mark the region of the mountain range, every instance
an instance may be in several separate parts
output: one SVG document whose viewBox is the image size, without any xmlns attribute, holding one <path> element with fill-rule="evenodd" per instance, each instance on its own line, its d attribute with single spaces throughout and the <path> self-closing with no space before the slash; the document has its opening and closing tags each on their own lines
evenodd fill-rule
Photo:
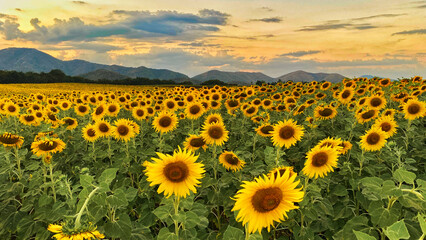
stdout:
<svg viewBox="0 0 426 240">
<path fill-rule="evenodd" d="M 111 65 L 99 64 L 77 59 L 78 60 L 63 61 L 36 49 L 30 48 L 7 48 L 0 51 L 0 70 L 10 71 L 31 72 L 48 72 L 54 69 L 58 69 L 71 76 L 80 76 L 92 80 L 106 79 L 111 80 L 116 80 L 141 77 L 142 78 L 168 80 L 173 80 L 177 82 L 190 81 L 197 84 L 204 81 L 217 79 L 229 84 L 238 84 L 243 85 L 254 84 L 258 81 L 269 83 L 275 82 L 279 80 L 283 81 L 292 80 L 296 82 L 303 81 L 307 82 L 314 81 L 322 81 L 339 82 L 345 77 L 336 73 L 311 73 L 300 70 L 283 75 L 277 78 L 270 77 L 260 72 L 228 72 L 216 70 L 212 70 L 195 76 L 191 78 L 184 74 L 166 69 L 155 69 L 142 66 L 138 67 L 127 67 L 116 65 Z"/>
</svg>

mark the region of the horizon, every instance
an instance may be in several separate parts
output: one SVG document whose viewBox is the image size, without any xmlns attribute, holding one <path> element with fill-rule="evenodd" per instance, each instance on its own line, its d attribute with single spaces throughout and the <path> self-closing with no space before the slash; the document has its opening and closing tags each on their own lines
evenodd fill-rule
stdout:
<svg viewBox="0 0 426 240">
<path fill-rule="evenodd" d="M 135 67 L 143 66 L 156 69 L 166 69 L 182 73 L 192 77 L 210 70 L 230 72 L 259 72 L 275 78 L 284 74 L 300 70 L 312 73 L 336 73 L 349 77 L 371 75 L 394 79 L 426 74 L 426 48 L 424 44 L 426 29 L 420 28 L 426 24 L 424 11 L 426 1 L 374 1 L 345 2 L 329 0 L 320 2 L 309 0 L 303 2 L 281 1 L 231 0 L 205 1 L 185 0 L 178 3 L 164 0 L 152 2 L 127 1 L 117 4 L 113 1 L 89 0 L 85 1 L 18 0 L 4 3 L 0 7 L 0 48 L 34 48 L 61 60 L 78 59 L 101 64 Z"/>
</svg>

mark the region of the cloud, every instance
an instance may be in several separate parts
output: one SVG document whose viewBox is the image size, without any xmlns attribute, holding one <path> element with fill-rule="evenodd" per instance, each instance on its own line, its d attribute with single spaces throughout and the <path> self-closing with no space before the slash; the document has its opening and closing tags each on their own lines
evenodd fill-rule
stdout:
<svg viewBox="0 0 426 240">
<path fill-rule="evenodd" d="M 394 33 L 391 35 L 407 35 L 422 34 L 426 34 L 426 29 L 414 29 L 416 30 L 403 31 Z"/>
<path fill-rule="evenodd" d="M 72 1 L 72 3 L 80 5 L 84 5 L 89 4 L 87 2 L 83 1 Z"/>
<path fill-rule="evenodd" d="M 197 42 L 181 43 L 180 42 L 179 46 L 190 47 L 218 47 L 222 45 L 218 44 L 208 44 L 203 41 L 195 41 Z"/>
<path fill-rule="evenodd" d="M 261 7 L 258 9 L 269 12 L 275 11 L 271 8 L 267 7 Z"/>
<path fill-rule="evenodd" d="M 15 8 L 15 10 L 19 12 L 22 12 L 25 11 L 20 8 Z"/>
<path fill-rule="evenodd" d="M 250 22 L 258 22 L 273 23 L 277 23 L 282 22 L 282 18 L 278 17 L 273 17 L 269 18 L 265 18 L 257 19 L 253 19 L 247 20 Z"/>
<path fill-rule="evenodd" d="M 124 48 L 117 46 L 115 46 L 107 44 L 91 42 L 68 42 L 64 45 L 60 45 L 56 44 L 52 45 L 45 45 L 39 49 L 44 50 L 53 50 L 57 51 L 70 50 L 77 50 L 75 49 L 82 50 L 88 50 L 93 51 L 96 53 L 106 53 L 110 51 L 117 50 L 121 50 Z"/>
<path fill-rule="evenodd" d="M 129 39 L 154 38 L 167 37 L 167 40 L 172 40 L 174 36 L 178 39 L 193 40 L 205 36 L 206 33 L 219 31 L 219 27 L 227 24 L 228 14 L 213 10 L 207 9 L 202 9 L 197 14 L 181 13 L 174 11 L 159 11 L 155 12 L 145 11 L 131 11 L 115 10 L 112 15 L 119 15 L 120 19 L 99 25 L 87 24 L 79 18 L 74 17 L 67 20 L 59 19 L 54 19 L 54 23 L 48 26 L 42 25 L 39 19 L 35 18 L 30 21 L 33 29 L 25 33 L 19 29 L 19 24 L 7 18 L 4 22 L 0 21 L 0 32 L 5 36 L 7 40 L 22 39 L 44 43 L 58 43 L 66 41 L 89 41 L 112 36 L 118 36 Z"/>
<path fill-rule="evenodd" d="M 405 15 L 408 15 L 406 14 L 377 14 L 379 15 L 374 15 L 365 17 L 355 18 L 350 19 L 350 20 L 355 21 L 359 21 L 372 19 L 379 18 L 390 18 L 397 17 Z"/>
<path fill-rule="evenodd" d="M 312 51 L 301 51 L 285 53 L 278 56 L 284 56 L 299 57 L 303 56 L 316 54 L 322 52 L 320 51 L 314 51 L 310 50 Z"/>
<path fill-rule="evenodd" d="M 0 13 L 0 19 L 3 19 L 11 21 L 16 21 L 18 19 L 17 16 L 13 15 L 6 14 Z"/>
<path fill-rule="evenodd" d="M 330 21 L 323 24 L 309 26 L 305 26 L 302 28 L 295 31 L 322 31 L 327 30 L 344 29 L 348 29 L 365 30 L 379 27 L 375 26 L 369 23 L 358 24 L 348 23 L 341 23 L 337 21 Z"/>
</svg>

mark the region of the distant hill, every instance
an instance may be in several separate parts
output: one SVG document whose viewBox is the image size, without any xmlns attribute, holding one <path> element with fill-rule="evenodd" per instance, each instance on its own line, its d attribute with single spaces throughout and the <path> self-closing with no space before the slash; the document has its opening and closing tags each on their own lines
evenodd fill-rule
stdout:
<svg viewBox="0 0 426 240">
<path fill-rule="evenodd" d="M 210 80 L 219 80 L 229 84 L 240 84 L 245 85 L 254 84 L 258 81 L 263 81 L 267 83 L 271 83 L 276 81 L 275 79 L 264 74 L 260 72 L 228 72 L 216 70 L 213 70 L 206 72 L 193 77 L 192 79 L 198 80 L 203 82 Z"/>
<path fill-rule="evenodd" d="M 154 69 L 141 66 L 136 68 L 130 67 L 126 67 L 115 65 L 111 65 L 97 64 L 82 60 L 63 61 L 55 58 L 50 55 L 35 49 L 29 48 L 9 48 L 0 50 L 0 70 L 28 72 L 34 72 L 38 73 L 43 72 L 48 72 L 54 69 L 58 69 L 71 76 L 77 76 L 89 73 L 101 69 L 110 71 L 132 78 L 140 77 L 143 78 L 167 80 L 180 79 L 190 79 L 187 75 L 169 70 L 163 69 Z"/>
<path fill-rule="evenodd" d="M 317 82 L 324 81 L 328 81 L 334 83 L 339 82 L 345 78 L 347 78 L 345 76 L 335 73 L 330 73 L 332 74 L 326 73 L 311 73 L 299 70 L 299 71 L 292 72 L 281 76 L 277 78 L 278 81 L 278 79 L 284 82 L 290 80 L 294 81 L 295 82 L 300 82 L 305 81 L 303 82 L 319 81 Z"/>
<path fill-rule="evenodd" d="M 119 80 L 128 78 L 128 77 L 115 72 L 104 69 L 99 69 L 85 74 L 79 75 L 82 77 L 91 80 L 99 80 L 103 79 L 110 80 Z"/>
</svg>

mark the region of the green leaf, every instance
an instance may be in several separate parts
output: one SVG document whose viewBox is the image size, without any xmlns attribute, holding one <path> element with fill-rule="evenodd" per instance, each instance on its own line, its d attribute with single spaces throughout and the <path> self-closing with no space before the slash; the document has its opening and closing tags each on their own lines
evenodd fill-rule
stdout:
<svg viewBox="0 0 426 240">
<path fill-rule="evenodd" d="M 381 201 L 377 201 L 375 202 L 371 202 L 368 209 L 369 215 L 370 213 L 372 223 L 382 228 L 390 225 L 397 221 L 399 217 L 399 212 L 400 208 L 398 204 L 394 204 L 392 208 L 388 209 L 384 208 L 382 203 Z"/>
<path fill-rule="evenodd" d="M 115 195 L 111 195 L 106 198 L 107 203 L 112 207 L 116 209 L 120 208 L 121 207 L 126 207 L 128 203 L 127 203 L 126 199 L 118 196 L 114 194 Z"/>
<path fill-rule="evenodd" d="M 416 174 L 403 169 L 398 169 L 393 173 L 393 177 L 398 181 L 401 182 L 405 182 L 412 185 L 414 184 L 414 180 L 416 179 Z"/>
<path fill-rule="evenodd" d="M 410 238 L 410 235 L 406 226 L 403 219 L 400 221 L 396 222 L 384 230 L 385 235 L 391 240 L 408 239 Z"/>
<path fill-rule="evenodd" d="M 92 183 L 94 179 L 94 177 L 90 175 L 80 175 L 80 184 L 81 184 L 83 188 L 88 188 L 92 186 Z"/>
<path fill-rule="evenodd" d="M 423 216 L 422 216 L 419 212 L 417 217 L 420 225 L 420 226 L 422 230 L 422 233 L 426 235 L 426 222 Z"/>
<path fill-rule="evenodd" d="M 160 240 L 178 240 L 178 238 L 175 233 L 171 233 L 168 228 L 164 227 L 165 228 L 161 228 L 158 234 L 157 239 Z"/>
<path fill-rule="evenodd" d="M 170 216 L 171 216 L 172 210 L 173 207 L 169 205 L 164 205 L 157 207 L 153 212 L 159 219 L 163 221 Z"/>
<path fill-rule="evenodd" d="M 109 189 L 109 186 L 113 180 L 116 176 L 116 174 L 118 170 L 118 168 L 111 168 L 104 170 L 101 175 L 98 179 L 98 181 L 101 187 L 105 189 Z"/>
<path fill-rule="evenodd" d="M 262 235 L 256 232 L 257 233 L 251 234 L 250 235 L 249 240 L 263 240 L 263 239 Z"/>
<path fill-rule="evenodd" d="M 232 240 L 240 240 L 244 239 L 244 232 L 240 229 L 233 227 L 229 225 L 228 226 L 225 232 L 224 231 L 223 239 Z"/>
<path fill-rule="evenodd" d="M 131 235 L 131 230 L 132 230 L 130 218 L 126 215 L 125 216 L 124 214 L 119 217 L 118 221 L 106 223 L 104 226 L 105 234 L 106 236 L 114 238 L 129 239 Z"/>
<path fill-rule="evenodd" d="M 39 199 L 38 203 L 39 207 L 41 207 L 51 204 L 53 202 L 53 198 L 50 196 L 46 194 L 44 194 L 40 196 Z"/>
<path fill-rule="evenodd" d="M 357 239 L 358 240 L 376 240 L 376 238 L 371 236 L 372 235 L 366 234 L 366 233 L 354 230 L 353 231 Z"/>
</svg>

